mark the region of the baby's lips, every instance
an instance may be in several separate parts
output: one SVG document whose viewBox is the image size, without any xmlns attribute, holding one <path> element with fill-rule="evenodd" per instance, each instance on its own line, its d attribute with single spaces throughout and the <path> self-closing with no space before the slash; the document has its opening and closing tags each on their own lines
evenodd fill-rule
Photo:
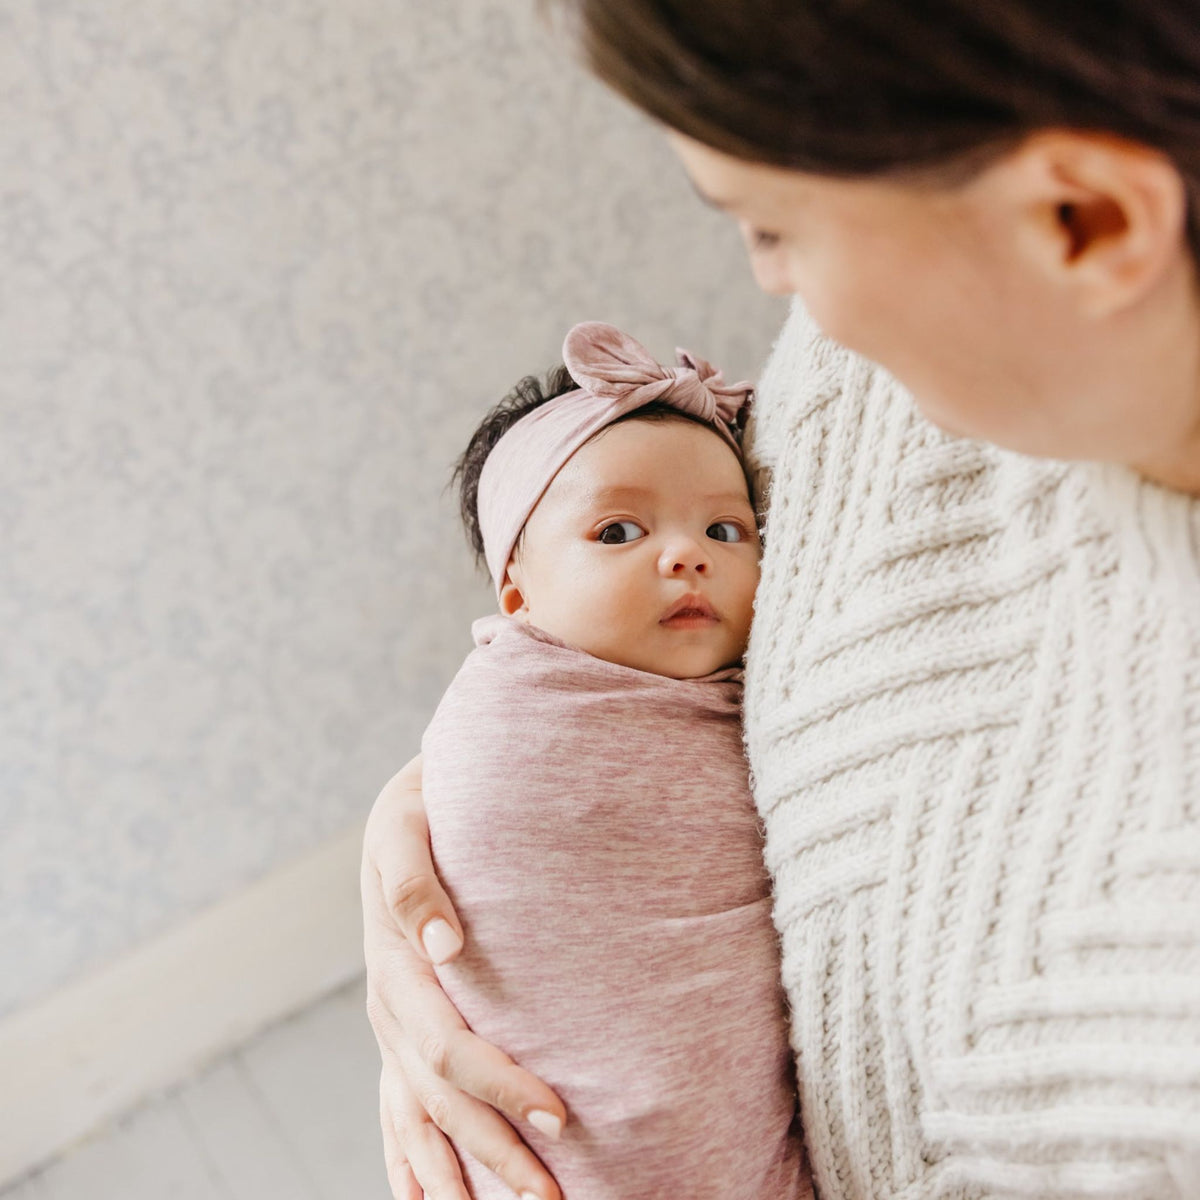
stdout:
<svg viewBox="0 0 1200 1200">
<path fill-rule="evenodd" d="M 682 615 L 716 618 L 717 614 L 706 597 L 698 593 L 689 593 L 678 600 L 668 609 L 661 619 L 663 623 Z"/>
</svg>

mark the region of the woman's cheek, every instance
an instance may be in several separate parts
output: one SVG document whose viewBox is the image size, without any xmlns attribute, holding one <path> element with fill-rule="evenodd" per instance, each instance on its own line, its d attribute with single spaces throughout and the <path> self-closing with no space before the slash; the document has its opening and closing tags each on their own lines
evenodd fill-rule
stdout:
<svg viewBox="0 0 1200 1200">
<path fill-rule="evenodd" d="M 750 261 L 756 284 L 766 294 L 774 296 L 788 296 L 800 291 L 794 279 L 790 263 L 786 255 L 779 252 L 766 253 L 750 251 Z"/>
<path fill-rule="evenodd" d="M 843 346 L 876 362 L 884 362 L 880 354 L 892 341 L 898 322 L 902 321 L 905 307 L 902 291 L 894 290 L 883 281 L 865 286 L 858 282 L 853 269 L 823 273 L 817 267 L 799 279 L 795 291 L 810 316 L 826 336 Z"/>
</svg>

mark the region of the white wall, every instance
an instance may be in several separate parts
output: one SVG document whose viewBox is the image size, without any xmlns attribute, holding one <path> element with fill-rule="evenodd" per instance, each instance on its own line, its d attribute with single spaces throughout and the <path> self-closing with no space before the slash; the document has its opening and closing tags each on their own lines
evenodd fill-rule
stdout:
<svg viewBox="0 0 1200 1200">
<path fill-rule="evenodd" d="M 551 364 L 567 326 L 585 317 L 616 321 L 665 356 L 677 341 L 740 373 L 755 369 L 782 314 L 753 290 L 734 231 L 698 205 L 655 132 L 584 77 L 535 27 L 532 0 L 104 0 L 11 0 L 0 9 L 0 943 L 0 1014 L 17 1009 L 321 843 L 362 815 L 385 777 L 415 749 L 423 723 L 468 643 L 468 621 L 488 606 L 442 490 L 450 464 L 482 411 L 521 374 Z"/>
</svg>

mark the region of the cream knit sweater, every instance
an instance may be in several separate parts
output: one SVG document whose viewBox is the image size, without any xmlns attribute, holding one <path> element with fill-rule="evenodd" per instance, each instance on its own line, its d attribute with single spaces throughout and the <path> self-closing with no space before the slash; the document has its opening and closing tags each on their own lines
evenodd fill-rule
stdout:
<svg viewBox="0 0 1200 1200">
<path fill-rule="evenodd" d="M 1149 485 L 1123 469 L 1034 461 L 941 434 L 920 418 L 906 394 L 882 372 L 819 337 L 799 310 L 783 332 L 760 388 L 753 454 L 774 475 L 763 574 L 748 664 L 747 740 L 767 844 L 800 1079 L 803 1124 L 822 1200 L 1024 1197 L 1159 1200 L 1200 1197 L 1200 504 Z"/>
</svg>

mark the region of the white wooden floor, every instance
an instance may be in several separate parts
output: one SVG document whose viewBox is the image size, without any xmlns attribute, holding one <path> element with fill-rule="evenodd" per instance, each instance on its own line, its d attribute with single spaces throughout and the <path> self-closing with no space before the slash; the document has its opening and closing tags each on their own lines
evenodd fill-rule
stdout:
<svg viewBox="0 0 1200 1200">
<path fill-rule="evenodd" d="M 185 1084 L 149 1103 L 73 1149 L 35 1175 L 1 1192 L 0 1200 L 389 1200 L 378 1125 L 378 1052 L 365 1017 L 363 982 L 335 993 L 303 1013 L 271 1029 Z"/>
</svg>

